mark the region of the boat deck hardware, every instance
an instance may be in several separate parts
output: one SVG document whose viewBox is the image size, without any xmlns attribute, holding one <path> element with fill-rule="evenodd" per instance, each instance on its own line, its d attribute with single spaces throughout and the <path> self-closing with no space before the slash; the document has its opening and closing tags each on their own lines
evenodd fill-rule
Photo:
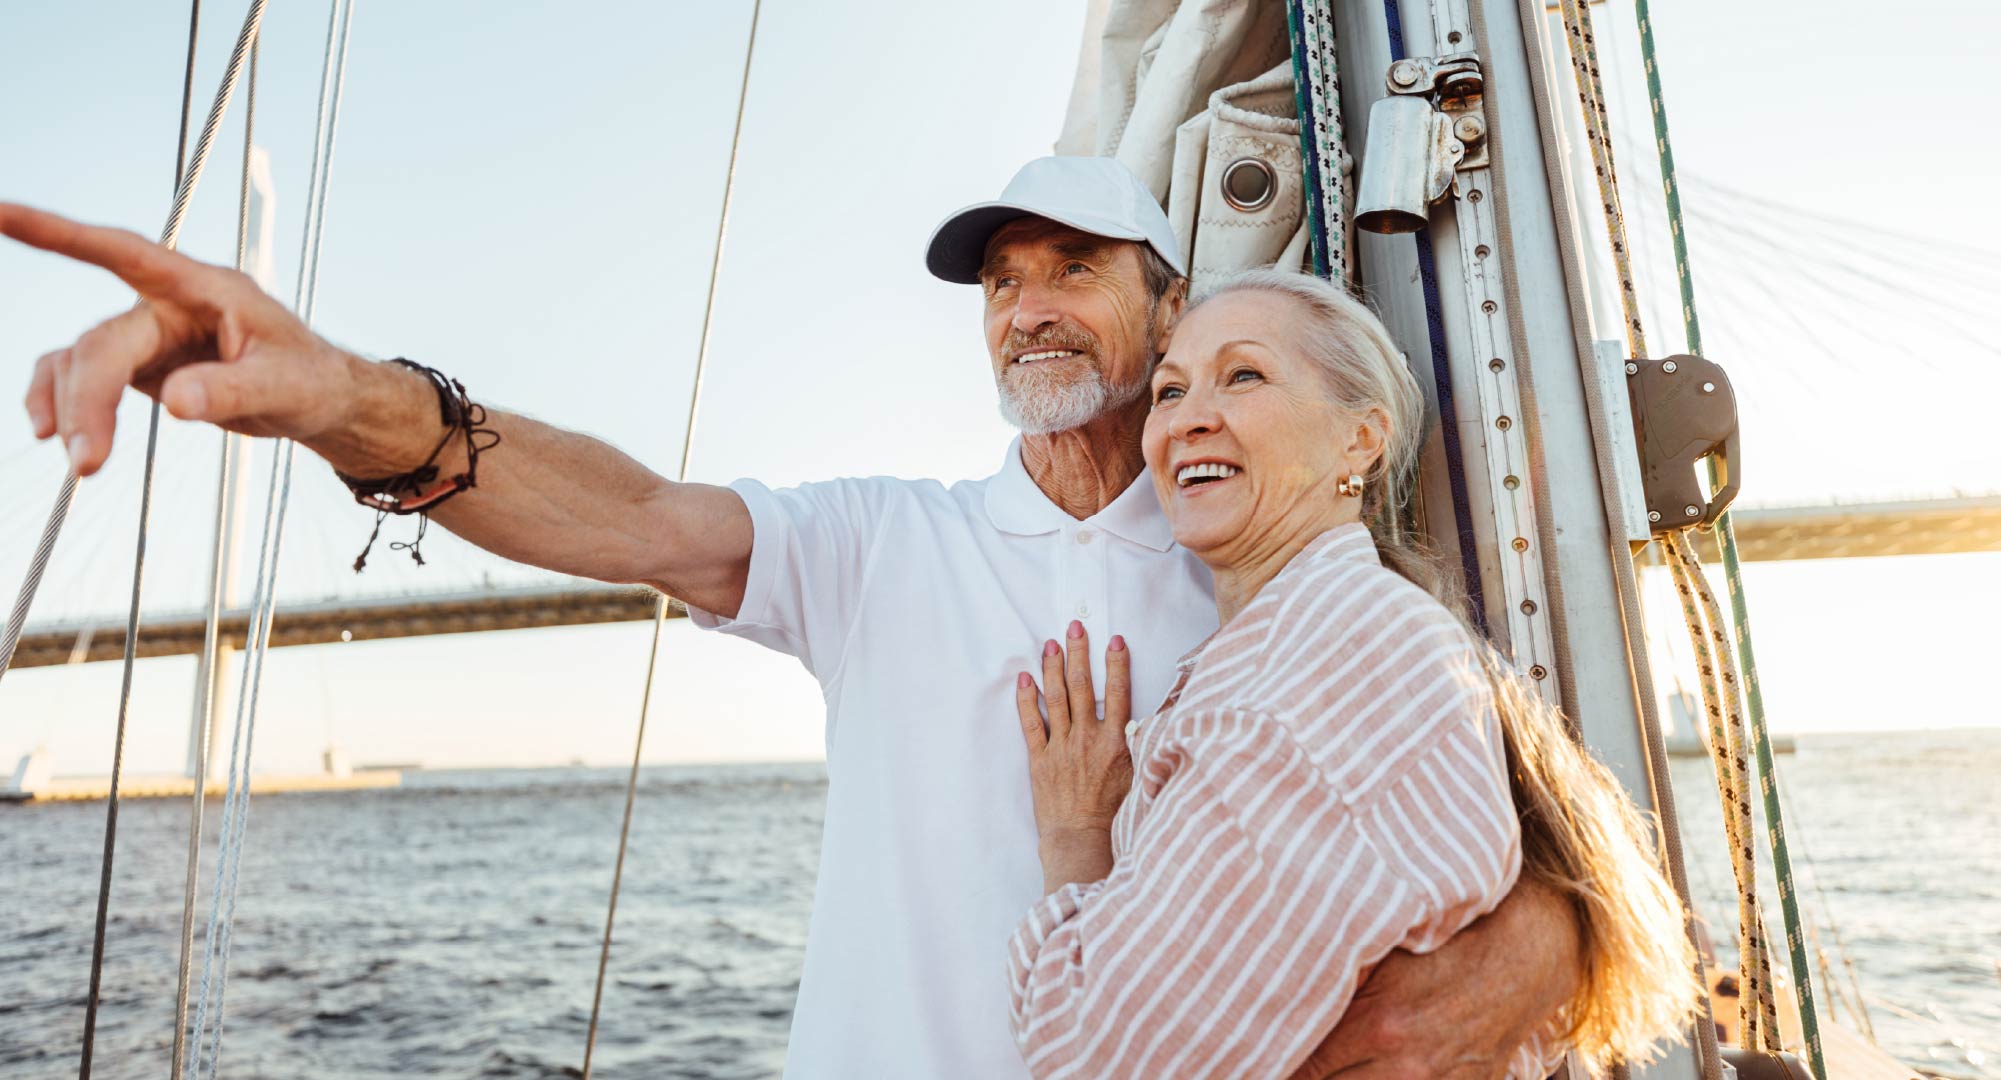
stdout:
<svg viewBox="0 0 2001 1080">
<path fill-rule="evenodd" d="M 1684 354 L 1656 360 L 1628 360 L 1625 366 L 1634 433 L 1640 457 L 1642 482 L 1650 527 L 1657 534 L 1713 524 L 1738 494 L 1741 484 L 1739 433 L 1736 400 L 1724 369 L 1706 358 Z M 1723 483 L 1712 493 L 1705 493 L 1695 467 L 1707 458 L 1716 466 Z"/>
</svg>

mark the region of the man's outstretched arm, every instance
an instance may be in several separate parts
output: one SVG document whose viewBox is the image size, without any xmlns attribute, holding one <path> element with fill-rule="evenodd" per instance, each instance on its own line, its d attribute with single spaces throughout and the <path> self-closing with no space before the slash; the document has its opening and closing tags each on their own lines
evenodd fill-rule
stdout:
<svg viewBox="0 0 2001 1080">
<path fill-rule="evenodd" d="M 1581 982 L 1583 949 L 1575 910 L 1563 894 L 1524 877 L 1498 908 L 1454 935 L 1442 948 L 1424 955 L 1395 951 L 1371 972 L 1338 1025 L 1294 1075 L 1293 1080 L 1399 1080 L 1411 1077 L 1494 1080 L 1504 1077 L 1516 1050 L 1539 1032 L 1576 993 Z"/>
<path fill-rule="evenodd" d="M 130 232 L 81 224 L 19 205 L 0 203 L 0 235 L 107 269 L 139 292 L 141 303 L 39 359 L 25 402 L 37 438 L 62 437 L 79 476 L 99 470 L 113 446 L 117 403 L 128 384 L 159 399 L 173 415 L 252 435 L 294 438 L 345 474 L 367 478 L 397 475 L 422 465 L 445 434 L 433 385 L 414 371 L 361 359 L 322 340 L 242 273 L 191 260 Z M 706 610 L 733 616 L 742 602 L 752 539 L 750 515 L 737 495 L 719 487 L 672 483 L 600 440 L 492 409 L 487 424 L 502 440 L 481 462 L 478 486 L 439 506 L 432 517 L 466 539 L 510 559 L 606 581 L 651 584 Z M 442 476 L 464 471 L 464 449 L 454 443 L 436 460 Z"/>
</svg>

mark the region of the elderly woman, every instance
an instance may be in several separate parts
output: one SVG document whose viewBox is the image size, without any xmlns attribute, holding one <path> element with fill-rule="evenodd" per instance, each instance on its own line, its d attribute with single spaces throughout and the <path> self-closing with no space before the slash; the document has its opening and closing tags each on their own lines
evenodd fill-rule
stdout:
<svg viewBox="0 0 2001 1080">
<path fill-rule="evenodd" d="M 1573 746 L 1557 716 L 1477 643 L 1393 523 L 1421 432 L 1422 394 L 1379 321 L 1339 289 L 1311 277 L 1262 271 L 1235 278 L 1187 313 L 1154 375 L 1143 453 L 1177 540 L 1212 568 L 1221 630 L 1179 663 L 1179 682 L 1151 718 L 1128 724 L 1130 655 L 1119 637 L 1108 643 L 1105 717 L 1098 718 L 1080 625 L 1045 646 L 1042 704 L 1030 674 L 1020 674 L 1018 704 L 1030 758 L 1048 896 L 1024 918 L 1011 943 L 1012 1028 L 1036 1077 L 1275 1077 L 1315 1074 L 1310 1055 L 1341 1019 L 1363 977 L 1392 950 L 1430 951 L 1501 902 L 1523 870 L 1571 896 L 1585 928 L 1585 971 L 1577 997 L 1508 1064 L 1511 1077 L 1544 1077 L 1567 1049 L 1594 1065 L 1639 1058 L 1688 1016 L 1696 990 L 1680 905 L 1653 865 L 1643 827 L 1607 772 Z"/>
</svg>

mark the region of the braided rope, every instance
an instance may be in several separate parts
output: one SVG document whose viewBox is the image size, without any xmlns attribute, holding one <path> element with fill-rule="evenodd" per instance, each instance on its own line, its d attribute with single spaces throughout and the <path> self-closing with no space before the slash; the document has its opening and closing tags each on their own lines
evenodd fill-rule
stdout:
<svg viewBox="0 0 2001 1080">
<path fill-rule="evenodd" d="M 1716 776 L 1724 826 L 1730 847 L 1739 911 L 1739 950 L 1744 983 L 1739 1001 L 1743 1045 L 1778 1050 L 1778 1033 L 1762 907 L 1757 895 L 1755 833 L 1749 791 L 1748 738 L 1738 704 L 1734 675 L 1718 667 L 1716 653 L 1728 649 L 1717 604 L 1684 537 L 1670 534 L 1663 542 L 1669 567 L 1680 596 L 1697 661 L 1707 725 L 1702 731 Z"/>
<path fill-rule="evenodd" d="M 1631 356 L 1643 357 L 1648 354 L 1618 188 L 1616 167 L 1589 6 L 1580 0 L 1561 0 L 1562 19 L 1569 41 L 1569 54 L 1590 150 L 1620 289 L 1620 299 Z"/>
<path fill-rule="evenodd" d="M 1726 511 L 1716 522 L 1713 530 L 1721 553 L 1732 609 L 1736 657 L 1725 651 L 1724 664 L 1729 671 L 1741 661 L 1749 724 L 1759 769 L 1767 829 L 1798 1000 L 1802 1032 L 1815 1074 L 1828 1076 L 1791 863 L 1776 772 L 1757 669 L 1739 553 L 1730 514 Z M 1687 346 L 1691 353 L 1701 355 L 1701 334 L 1650 15 L 1648 0 L 1636 0 L 1636 15 L 1677 272 Z M 1712 457 L 1708 468 L 1712 485 L 1721 483 L 1717 465 Z"/>
<path fill-rule="evenodd" d="M 1623 528 L 1615 500 L 1605 499 L 1609 552 L 1644 745 L 1649 787 L 1654 796 L 1656 820 L 1665 868 L 1683 907 L 1686 933 L 1693 944 L 1700 941 L 1688 880 L 1668 756 L 1660 724 L 1652 674 L 1644 636 L 1644 619 L 1635 564 L 1623 538 Z M 1515 15 L 1524 38 L 1525 66 L 1537 122 L 1544 182 L 1548 185 L 1553 209 L 1569 205 L 1569 190 L 1558 140 L 1559 125 L 1549 73 L 1543 63 L 1543 12 L 1540 0 L 1516 0 Z M 1599 362 L 1593 338 L 1574 218 L 1558 209 L 1552 214 L 1576 361 L 1587 382 L 1595 381 Z M 1623 487 L 1614 456 L 1617 443 L 1609 418 L 1593 396 L 1586 395 L 1586 409 L 1601 485 L 1609 493 Z M 1705 1080 L 1722 1080 L 1724 1069 L 1706 995 L 1688 1032 Z M 1488 49 L 1483 0 L 1469 0 L 1469 10 L 1481 49 Z"/>
<path fill-rule="evenodd" d="M 1810 973 L 1777 794 L 1777 780 L 1757 677 L 1734 531 L 1727 512 L 1719 517 L 1715 527 L 1732 603 L 1737 655 L 1726 647 L 1717 656 L 1725 683 L 1738 685 L 1737 663 L 1740 656 L 1746 676 L 1741 682 L 1749 708 L 1749 735 L 1755 751 L 1766 814 L 1768 840 L 1773 854 L 1803 1032 L 1815 1074 L 1826 1075 Z M 1605 94 L 1588 4 L 1575 0 L 1561 0 L 1561 9 L 1615 264 L 1629 344 L 1635 356 L 1647 356 L 1634 276 L 1630 261 L 1605 104 Z M 1700 333 L 1649 13 L 1645 0 L 1636 0 L 1643 54 L 1683 306 L 1684 323 L 1690 351 L 1700 353 Z M 1699 562 L 1688 558 L 1684 568 L 1707 589 Z M 1709 467 L 1712 485 L 1721 480 L 1713 458 Z M 1748 802 L 1748 776 L 1736 778 Z M 1763 977 L 1769 979 L 1769 955 L 1763 955 Z M 1701 636 L 1701 628 L 1691 620 L 1691 635 Z M 1776 1026 L 1767 1036 L 1776 1045 Z M 1747 969 L 1758 957 L 1744 957 Z"/>
<path fill-rule="evenodd" d="M 1347 185 L 1351 162 L 1346 150 L 1331 0 L 1294 0 L 1289 5 L 1288 27 L 1291 41 L 1297 111 L 1300 118 L 1306 205 L 1315 274 L 1344 286 L 1349 278 L 1349 229 Z"/>
</svg>

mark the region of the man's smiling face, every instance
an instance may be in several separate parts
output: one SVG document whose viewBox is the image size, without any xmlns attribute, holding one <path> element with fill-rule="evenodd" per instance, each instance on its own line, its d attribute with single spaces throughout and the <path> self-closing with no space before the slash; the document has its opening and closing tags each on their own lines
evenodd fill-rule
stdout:
<svg viewBox="0 0 2001 1080">
<path fill-rule="evenodd" d="M 1038 217 L 1026 217 L 1004 225 L 989 239 L 980 278 L 985 298 L 985 332 L 1004 416 L 1026 434 L 1045 434 L 1074 428 L 1143 396 L 1156 355 L 1154 317 L 1138 243 L 1104 238 Z"/>
</svg>

